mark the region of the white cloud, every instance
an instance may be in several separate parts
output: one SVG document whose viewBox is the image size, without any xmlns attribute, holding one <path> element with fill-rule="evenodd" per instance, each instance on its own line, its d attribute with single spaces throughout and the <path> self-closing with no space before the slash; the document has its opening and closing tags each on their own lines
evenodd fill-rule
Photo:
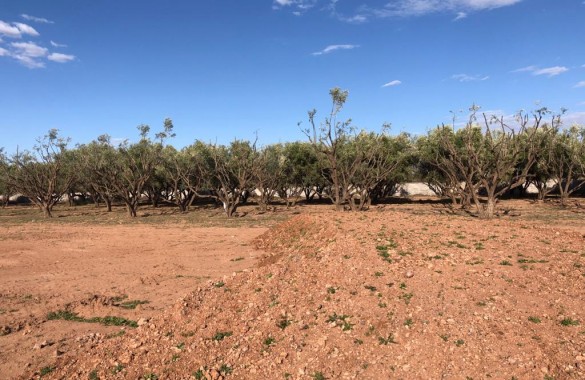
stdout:
<svg viewBox="0 0 585 380">
<path fill-rule="evenodd" d="M 456 80 L 460 82 L 482 81 L 489 79 L 489 76 L 482 76 L 476 75 L 474 76 L 466 74 L 456 74 L 451 76 L 451 79 Z"/>
<path fill-rule="evenodd" d="M 577 83 L 574 87 L 576 88 L 580 88 L 585 87 L 585 81 L 581 81 Z"/>
<path fill-rule="evenodd" d="M 399 80 L 394 80 L 392 81 L 387 83 L 382 86 L 383 88 L 386 87 L 391 87 L 400 85 L 402 82 Z"/>
<path fill-rule="evenodd" d="M 68 46 L 64 44 L 60 44 L 51 40 L 50 43 L 53 47 L 61 48 L 65 48 Z"/>
<path fill-rule="evenodd" d="M 0 36 L 5 36 L 13 38 L 20 38 L 24 35 L 39 36 L 39 33 L 32 27 L 26 24 L 16 22 L 12 23 L 8 23 L 0 20 Z"/>
<path fill-rule="evenodd" d="M 413 16 L 421 16 L 433 13 L 456 12 L 456 19 L 460 19 L 467 16 L 469 12 L 475 12 L 494 9 L 514 5 L 523 0 L 398 0 L 387 4 L 383 7 L 373 8 L 368 8 L 371 13 L 378 17 L 393 17 L 400 16 L 404 17 Z"/>
<path fill-rule="evenodd" d="M 15 42 L 10 44 L 16 49 L 18 53 L 31 57 L 36 58 L 46 56 L 48 49 L 40 46 L 32 42 Z"/>
<path fill-rule="evenodd" d="M 346 44 L 342 44 L 340 45 L 330 45 L 320 51 L 312 53 L 312 55 L 318 56 L 319 55 L 329 54 L 330 53 L 339 50 L 349 50 L 354 49 L 359 47 L 359 45 Z"/>
<path fill-rule="evenodd" d="M 54 22 L 47 19 L 33 16 L 25 14 L 21 14 L 21 17 L 26 20 L 40 23 L 44 23 L 53 24 Z"/>
<path fill-rule="evenodd" d="M 514 73 L 521 72 L 529 72 L 535 76 L 546 75 L 550 77 L 556 76 L 570 70 L 566 67 L 562 66 L 557 66 L 545 68 L 541 68 L 532 65 L 511 71 Z"/>
<path fill-rule="evenodd" d="M 454 21 L 457 21 L 463 19 L 467 17 L 467 13 L 463 12 L 458 12 L 455 18 L 454 17 Z"/>
<path fill-rule="evenodd" d="M 5 48 L 0 47 L 0 56 L 8 56 L 9 54 L 8 50 L 4 49 Z"/>
<path fill-rule="evenodd" d="M 550 77 L 555 76 L 556 76 L 569 70 L 569 69 L 563 66 L 556 66 L 552 67 L 535 70 L 532 75 L 538 75 L 536 76 L 542 75 L 546 75 Z"/>
<path fill-rule="evenodd" d="M 60 53 L 52 53 L 46 58 L 54 62 L 65 63 L 71 61 L 75 59 L 75 56 L 73 55 L 64 54 Z"/>
</svg>

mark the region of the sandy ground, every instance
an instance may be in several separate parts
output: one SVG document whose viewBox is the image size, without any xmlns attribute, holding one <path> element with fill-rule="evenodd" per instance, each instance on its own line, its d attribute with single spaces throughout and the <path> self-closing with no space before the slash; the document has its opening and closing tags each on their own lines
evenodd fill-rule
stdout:
<svg viewBox="0 0 585 380">
<path fill-rule="evenodd" d="M 250 240 L 265 231 L 265 228 L 242 228 L 194 227 L 182 224 L 171 225 L 87 226 L 45 224 L 41 222 L 7 226 L 0 229 L 0 327 L 5 335 L 0 337 L 0 378 L 12 378 L 28 368 L 40 368 L 74 347 L 78 338 L 93 333 L 107 335 L 119 331 L 120 327 L 46 320 L 47 313 L 68 309 L 87 318 L 107 315 L 124 317 L 130 320 L 148 319 L 176 301 L 210 278 L 217 279 L 252 266 L 257 260 L 258 252 L 249 245 Z M 133 309 L 125 309 L 119 305 L 132 300 L 147 301 Z M 39 348 L 44 341 L 48 346 Z M 124 299 L 117 302 L 115 297 Z"/>
</svg>

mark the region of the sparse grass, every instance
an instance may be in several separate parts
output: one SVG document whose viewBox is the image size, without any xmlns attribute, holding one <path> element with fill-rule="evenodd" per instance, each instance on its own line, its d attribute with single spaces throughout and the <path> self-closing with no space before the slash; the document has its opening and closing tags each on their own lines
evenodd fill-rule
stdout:
<svg viewBox="0 0 585 380">
<path fill-rule="evenodd" d="M 529 321 L 536 324 L 542 323 L 541 322 L 540 318 L 533 316 L 529 316 L 528 318 L 528 322 Z"/>
<path fill-rule="evenodd" d="M 42 377 L 43 377 L 54 371 L 55 367 L 51 366 L 46 366 L 42 368 L 41 368 L 39 372 L 41 378 Z"/>
<path fill-rule="evenodd" d="M 326 379 L 325 375 L 321 372 L 315 372 L 312 376 L 313 379 L 316 380 L 326 380 Z"/>
<path fill-rule="evenodd" d="M 397 344 L 397 342 L 396 342 L 393 334 L 390 334 L 386 337 L 379 336 L 378 339 L 379 344 L 382 345 Z"/>
<path fill-rule="evenodd" d="M 293 322 L 286 317 L 287 316 L 282 316 L 280 320 L 278 321 L 276 325 L 282 330 L 283 330 L 287 327 Z"/>
<path fill-rule="evenodd" d="M 365 285 L 364 288 L 373 292 L 374 292 L 378 289 L 374 286 L 368 285 Z"/>
<path fill-rule="evenodd" d="M 459 347 L 465 344 L 464 340 L 460 339 L 459 339 L 455 341 L 455 345 L 458 347 Z"/>
<path fill-rule="evenodd" d="M 241 261 L 245 259 L 244 257 L 237 257 L 230 260 L 230 261 L 234 262 Z"/>
<path fill-rule="evenodd" d="M 568 317 L 561 320 L 560 323 L 563 326 L 576 326 L 580 324 L 580 322 L 569 317 Z"/>
<path fill-rule="evenodd" d="M 229 337 L 233 335 L 233 332 L 231 331 L 219 331 L 212 337 L 212 341 L 221 341 L 227 337 Z"/>
<path fill-rule="evenodd" d="M 266 338 L 263 343 L 264 343 L 265 346 L 269 347 L 274 344 L 275 344 L 276 340 L 272 337 L 270 336 Z"/>
<path fill-rule="evenodd" d="M 56 312 L 52 312 L 48 313 L 47 318 L 49 320 L 64 320 L 77 322 L 90 323 L 98 323 L 102 324 L 106 326 L 118 326 L 139 327 L 136 321 L 126 319 L 126 318 L 114 316 L 99 317 L 85 318 L 80 316 L 76 313 L 71 312 L 66 310 L 60 310 Z"/>
<path fill-rule="evenodd" d="M 352 317 L 348 315 L 338 315 L 335 313 L 331 315 L 327 319 L 326 323 L 334 323 L 338 326 L 341 327 L 342 331 L 348 331 L 353 329 L 354 324 L 351 323 L 347 320 Z"/>
<path fill-rule="evenodd" d="M 116 374 L 122 372 L 124 370 L 125 366 L 121 364 L 116 364 L 112 369 L 112 374 Z"/>
<path fill-rule="evenodd" d="M 410 327 L 414 324 L 414 320 L 413 322 L 412 318 L 408 318 L 404 321 L 404 325 Z"/>
<path fill-rule="evenodd" d="M 88 378 L 90 380 L 100 380 L 97 369 L 94 369 L 89 373 Z"/>
<path fill-rule="evenodd" d="M 327 293 L 330 294 L 335 294 L 336 292 L 336 288 L 334 287 L 328 287 L 327 289 Z"/>
<path fill-rule="evenodd" d="M 233 370 L 232 367 L 225 363 L 220 366 L 219 371 L 224 376 L 229 374 L 232 373 Z"/>
<path fill-rule="evenodd" d="M 399 298 L 404 300 L 404 301 L 407 306 L 410 302 L 413 296 L 413 293 L 405 293 L 401 295 L 400 294 Z"/>
<path fill-rule="evenodd" d="M 147 304 L 150 302 L 146 300 L 130 300 L 132 301 L 127 301 L 119 304 L 118 306 L 125 309 L 134 309 L 139 305 Z"/>
<path fill-rule="evenodd" d="M 507 260 L 504 260 L 500 262 L 499 265 L 506 266 L 512 266 L 512 263 L 511 262 Z"/>
<path fill-rule="evenodd" d="M 148 373 L 144 375 L 143 375 L 142 379 L 145 380 L 157 380 L 160 378 L 154 373 Z"/>
</svg>

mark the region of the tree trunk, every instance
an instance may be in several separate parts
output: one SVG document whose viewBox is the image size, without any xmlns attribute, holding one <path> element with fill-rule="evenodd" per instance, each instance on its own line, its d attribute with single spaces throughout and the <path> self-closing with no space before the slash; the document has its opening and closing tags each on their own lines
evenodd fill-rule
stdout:
<svg viewBox="0 0 585 380">
<path fill-rule="evenodd" d="M 44 217 L 47 218 L 52 218 L 52 205 L 48 203 L 44 203 L 41 208 L 43 212 Z"/>
</svg>

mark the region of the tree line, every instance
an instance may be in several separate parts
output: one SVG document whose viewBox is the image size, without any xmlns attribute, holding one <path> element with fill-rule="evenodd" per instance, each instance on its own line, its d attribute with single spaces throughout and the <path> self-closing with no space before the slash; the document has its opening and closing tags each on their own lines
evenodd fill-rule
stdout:
<svg viewBox="0 0 585 380">
<path fill-rule="evenodd" d="M 464 126 L 440 125 L 421 136 L 412 136 L 406 133 L 391 136 L 387 125 L 378 132 L 357 131 L 350 119 L 339 118 L 349 92 L 334 87 L 330 92 L 332 107 L 324 119 L 318 122 L 316 109 L 308 112 L 308 124 L 299 123 L 308 140 L 259 146 L 256 141 L 235 140 L 228 145 L 198 141 L 179 150 L 166 142 L 174 136 L 172 120 L 166 119 L 160 132 L 151 135 L 149 125 L 139 125 L 140 140 L 136 143 L 124 142 L 115 146 L 108 135 L 99 136 L 96 140 L 69 148 L 69 140 L 60 136 L 55 128 L 39 139 L 33 149 L 8 155 L 0 149 L 0 194 L 5 205 L 12 194 L 22 194 L 39 207 L 46 217 L 51 217 L 53 207 L 67 195 L 70 202 L 77 196 L 87 197 L 111 211 L 113 202 L 124 202 L 129 216 L 135 217 L 141 201 L 146 197 L 153 206 L 172 204 L 185 213 L 200 198 L 211 198 L 218 202 L 228 217 L 235 215 L 237 208 L 252 196 L 262 211 L 278 198 L 289 206 L 303 199 L 328 198 L 337 210 L 361 211 L 395 193 L 400 184 L 413 181 L 425 182 L 438 196 L 450 199 L 453 205 L 474 211 L 481 217 L 490 218 L 496 215 L 497 200 L 516 188 L 521 192 L 534 184 L 540 201 L 554 191 L 558 193 L 562 205 L 566 205 L 568 198 L 585 185 L 585 128 L 578 126 L 562 127 L 562 114 L 541 108 L 531 113 L 519 112 L 513 120 L 480 114 L 478 107 L 472 106 L 468 122 Z"/>
</svg>

